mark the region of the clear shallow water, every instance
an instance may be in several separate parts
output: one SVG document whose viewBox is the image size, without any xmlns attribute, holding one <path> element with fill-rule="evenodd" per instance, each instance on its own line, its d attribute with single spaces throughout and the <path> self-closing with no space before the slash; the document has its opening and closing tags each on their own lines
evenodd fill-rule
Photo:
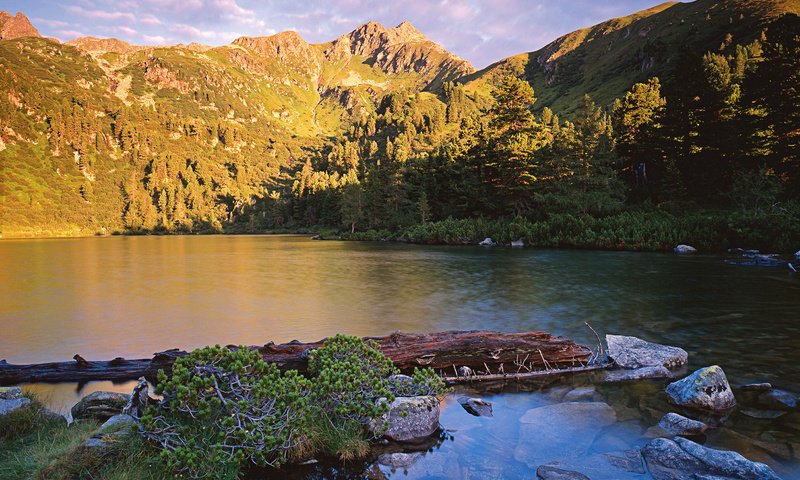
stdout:
<svg viewBox="0 0 800 480">
<path fill-rule="evenodd" d="M 0 357 L 12 363 L 64 361 L 79 353 L 88 359 L 141 358 L 174 346 L 188 349 L 211 343 L 261 344 L 270 341 L 315 340 L 337 332 L 359 335 L 383 335 L 393 331 L 429 331 L 450 329 L 545 330 L 591 345 L 595 339 L 582 322 L 589 321 L 598 332 L 626 334 L 684 347 L 690 354 L 690 368 L 721 364 L 733 385 L 762 380 L 792 391 L 800 390 L 800 279 L 783 269 L 747 267 L 725 264 L 722 257 L 608 252 L 492 249 L 314 241 L 294 236 L 184 236 L 180 237 L 122 237 L 46 240 L 3 240 L 0 245 Z M 517 420 L 529 409 L 558 401 L 547 386 L 524 387 L 532 392 L 481 392 L 495 404 L 495 419 L 470 418 L 451 398 L 443 411 L 442 425 L 456 431 L 407 470 L 411 478 L 531 478 L 533 467 L 514 457 L 519 443 L 526 440 Z M 706 439 L 708 445 L 736 449 L 751 458 L 767 461 L 787 477 L 800 477 L 796 456 L 800 453 L 800 414 L 793 413 L 776 420 L 755 420 L 736 414 Z M 597 399 L 609 402 L 617 413 L 617 422 L 600 432 L 598 438 L 618 439 L 614 447 L 643 445 L 642 434 L 670 409 L 659 384 L 598 387 Z M 129 390 L 130 386 L 93 383 L 79 389 L 74 385 L 32 385 L 55 406 L 66 408 L 91 390 Z M 768 453 L 752 443 L 776 440 L 790 450 Z M 602 442 L 588 449 L 581 462 L 609 448 Z M 589 377 L 574 377 L 567 382 L 586 383 Z M 404 477 L 402 468 L 389 476 Z"/>
</svg>

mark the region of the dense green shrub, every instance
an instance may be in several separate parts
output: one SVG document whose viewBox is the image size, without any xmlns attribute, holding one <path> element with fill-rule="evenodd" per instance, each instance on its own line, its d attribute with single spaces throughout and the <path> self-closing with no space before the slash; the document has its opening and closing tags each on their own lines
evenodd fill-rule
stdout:
<svg viewBox="0 0 800 480">
<path fill-rule="evenodd" d="M 163 395 L 163 400 L 155 407 L 150 407 L 142 419 L 146 437 L 162 445 L 162 456 L 168 466 L 191 477 L 237 478 L 245 461 L 262 466 L 279 466 L 307 439 L 310 387 L 309 381 L 292 370 L 282 374 L 275 365 L 264 361 L 258 353 L 243 346 L 233 350 L 216 346 L 197 350 L 174 363 L 171 378 L 159 370 L 156 393 Z"/>
</svg>

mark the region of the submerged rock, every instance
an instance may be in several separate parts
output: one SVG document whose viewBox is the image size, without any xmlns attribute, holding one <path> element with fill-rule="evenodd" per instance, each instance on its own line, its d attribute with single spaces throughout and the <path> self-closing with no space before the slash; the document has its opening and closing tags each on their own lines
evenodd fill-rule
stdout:
<svg viewBox="0 0 800 480">
<path fill-rule="evenodd" d="M 685 407 L 718 412 L 728 411 L 736 406 L 736 400 L 724 373 L 721 367 L 715 365 L 700 369 L 683 379 L 668 385 L 666 391 L 671 401 L 676 404 Z"/>
<path fill-rule="evenodd" d="M 458 399 L 459 404 L 470 414 L 476 416 L 493 417 L 493 408 L 491 403 L 479 398 L 474 398 L 462 397 Z"/>
<path fill-rule="evenodd" d="M 691 246 L 683 244 L 679 244 L 681 245 L 676 246 L 673 251 L 678 254 L 687 254 L 696 253 L 697 249 Z"/>
<path fill-rule="evenodd" d="M 792 410 L 796 408 L 798 403 L 797 397 L 793 393 L 778 389 L 773 389 L 763 393 L 758 396 L 758 403 L 762 406 L 769 408 L 767 409 L 788 410 Z"/>
<path fill-rule="evenodd" d="M 518 239 L 511 242 L 511 247 L 517 248 L 521 248 L 525 246 L 522 238 Z"/>
<path fill-rule="evenodd" d="M 613 452 L 604 454 L 608 462 L 613 466 L 625 472 L 632 473 L 641 474 L 645 473 L 641 452 L 637 449 L 630 449 L 622 452 Z"/>
<path fill-rule="evenodd" d="M 780 480 L 773 470 L 764 464 L 748 460 L 736 452 L 716 450 L 702 446 L 683 437 L 677 437 L 673 440 L 662 438 L 655 439 L 648 443 L 641 452 L 654 480 L 672 480 L 716 478 L 750 480 L 754 479 L 765 480 Z"/>
<path fill-rule="evenodd" d="M 605 382 L 619 382 L 636 381 L 648 379 L 660 379 L 672 377 L 672 373 L 665 367 L 660 365 L 656 366 L 643 367 L 631 370 L 630 369 L 611 371 L 607 372 L 603 380 Z"/>
<path fill-rule="evenodd" d="M 563 469 L 547 465 L 542 465 L 537 468 L 536 473 L 538 479 L 543 480 L 590 480 L 590 478 L 583 474 L 578 472 Z"/>
<path fill-rule="evenodd" d="M 377 462 L 381 465 L 387 466 L 393 469 L 407 469 L 413 465 L 422 458 L 422 454 L 419 452 L 404 453 L 406 452 L 397 452 L 393 453 L 381 454 L 377 459 Z"/>
<path fill-rule="evenodd" d="M 589 401 L 593 399 L 596 392 L 595 387 L 591 386 L 581 387 L 575 388 L 566 393 L 563 398 L 563 401 L 568 402 Z"/>
<path fill-rule="evenodd" d="M 0 400 L 0 417 L 1 417 L 26 408 L 30 406 L 31 400 L 22 396 L 21 398 L 8 399 Z"/>
<path fill-rule="evenodd" d="M 689 358 L 687 352 L 681 348 L 653 343 L 632 336 L 612 335 L 608 334 L 605 339 L 608 346 L 608 356 L 619 366 L 623 368 L 636 369 L 651 366 L 662 366 L 668 368 L 674 368 L 685 364 Z"/>
<path fill-rule="evenodd" d="M 765 382 L 763 383 L 757 383 L 747 384 L 740 387 L 741 390 L 746 391 L 753 391 L 758 392 L 771 390 L 773 388 L 771 384 Z"/>
<path fill-rule="evenodd" d="M 672 435 L 695 436 L 700 435 L 706 431 L 708 427 L 705 423 L 685 417 L 676 413 L 668 413 L 659 421 L 658 426 L 659 427 L 666 432 Z"/>
<path fill-rule="evenodd" d="M 71 408 L 71 413 L 74 420 L 89 418 L 93 418 L 101 420 L 106 420 L 122 412 L 130 400 L 130 395 L 121 393 L 97 391 L 90 394 L 83 398 Z"/>
<path fill-rule="evenodd" d="M 604 428 L 617 422 L 616 413 L 608 404 L 601 402 L 566 402 L 529 409 L 520 419 L 519 442 L 514 452 L 514 458 L 530 466 L 558 460 L 572 460 L 586 455 L 600 432 Z"/>
<path fill-rule="evenodd" d="M 783 411 L 770 410 L 756 409 L 743 409 L 739 411 L 744 415 L 752 418 L 763 419 L 775 419 L 787 414 L 787 412 Z"/>
<path fill-rule="evenodd" d="M 418 396 L 414 397 L 397 397 L 389 406 L 389 411 L 380 417 L 372 421 L 370 426 L 373 432 L 390 440 L 400 442 L 415 442 L 423 440 L 435 433 L 439 427 L 439 418 L 440 414 L 439 401 L 435 396 Z"/>
</svg>

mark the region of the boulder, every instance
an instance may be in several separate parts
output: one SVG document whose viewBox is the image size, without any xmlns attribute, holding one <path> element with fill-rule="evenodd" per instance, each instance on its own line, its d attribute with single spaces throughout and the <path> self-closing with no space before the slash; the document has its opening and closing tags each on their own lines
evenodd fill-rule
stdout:
<svg viewBox="0 0 800 480">
<path fill-rule="evenodd" d="M 644 474 L 645 470 L 643 464 L 641 453 L 638 449 L 629 449 L 624 451 L 606 453 L 604 455 L 609 464 L 622 471 L 637 474 Z"/>
<path fill-rule="evenodd" d="M 589 401 L 593 399 L 596 392 L 595 387 L 591 386 L 581 387 L 575 388 L 566 393 L 562 400 L 566 402 Z"/>
<path fill-rule="evenodd" d="M 11 400 L 20 398 L 22 396 L 22 392 L 21 387 L 17 386 L 11 387 L 0 387 L 0 400 Z"/>
<path fill-rule="evenodd" d="M 798 403 L 797 397 L 793 393 L 778 389 L 774 389 L 761 393 L 758 397 L 758 404 L 769 409 L 786 410 L 792 410 L 796 408 Z"/>
<path fill-rule="evenodd" d="M 748 460 L 736 452 L 716 450 L 702 446 L 683 437 L 677 437 L 673 440 L 662 438 L 654 439 L 647 444 L 641 452 L 654 480 L 673 480 L 709 478 L 752 480 L 750 479 L 771 480 L 780 480 L 776 473 L 766 465 Z"/>
<path fill-rule="evenodd" d="M 601 402 L 565 402 L 540 407 L 528 410 L 520 419 L 519 441 L 514 453 L 515 459 L 530 466 L 558 460 L 574 460 L 586 455 L 603 428 L 616 423 L 616 413 L 608 404 Z"/>
<path fill-rule="evenodd" d="M 674 248 L 674 252 L 678 254 L 687 254 L 696 253 L 697 249 L 691 246 L 683 244 L 680 244 Z"/>
<path fill-rule="evenodd" d="M 547 465 L 542 465 L 537 468 L 536 473 L 537 478 L 541 480 L 590 480 L 590 478 L 583 474 L 578 472 L 563 469 Z"/>
<path fill-rule="evenodd" d="M 660 379 L 672 377 L 672 373 L 665 367 L 660 365 L 656 366 L 643 367 L 631 370 L 630 369 L 610 371 L 605 374 L 603 381 L 612 383 L 617 382 L 638 381 L 648 379 Z"/>
<path fill-rule="evenodd" d="M 716 412 L 725 412 L 736 406 L 736 400 L 724 373 L 721 367 L 715 365 L 700 369 L 683 379 L 668 385 L 666 391 L 671 401 L 680 406 Z"/>
<path fill-rule="evenodd" d="M 752 409 L 749 408 L 745 409 L 741 409 L 740 412 L 744 415 L 752 418 L 761 419 L 775 419 L 787 414 L 787 411 L 766 410 L 760 409 Z"/>
<path fill-rule="evenodd" d="M 58 423 L 63 425 L 67 425 L 67 418 L 59 413 L 46 408 L 43 408 L 40 412 L 40 417 L 46 421 Z"/>
<path fill-rule="evenodd" d="M 459 404 L 470 414 L 476 416 L 493 417 L 493 411 L 491 403 L 479 398 L 474 398 L 462 397 L 458 399 Z"/>
<path fill-rule="evenodd" d="M 423 457 L 422 453 L 418 452 L 404 453 L 406 452 L 397 452 L 393 453 L 381 454 L 377 459 L 377 462 L 382 465 L 392 468 L 393 470 L 398 469 L 407 469 L 413 465 Z"/>
<path fill-rule="evenodd" d="M 676 413 L 668 413 L 659 421 L 658 426 L 659 427 L 666 432 L 672 435 L 695 436 L 700 435 L 706 431 L 708 427 L 705 423 L 685 417 Z"/>
<path fill-rule="evenodd" d="M 619 366 L 623 368 L 635 369 L 652 366 L 662 366 L 668 368 L 674 368 L 686 364 L 688 357 L 687 352 L 681 348 L 652 343 L 632 336 L 612 335 L 608 334 L 605 339 L 608 346 L 608 356 Z"/>
<path fill-rule="evenodd" d="M 524 242 L 522 238 L 518 239 L 511 242 L 511 247 L 516 248 L 520 248 L 524 247 Z"/>
<path fill-rule="evenodd" d="M 490 247 L 497 246 L 497 242 L 495 241 L 490 237 L 486 237 L 484 240 L 479 243 L 479 246 L 483 246 Z"/>
<path fill-rule="evenodd" d="M 427 438 L 437 431 L 439 427 L 439 418 L 440 414 L 439 401 L 435 396 L 418 396 L 414 397 L 397 397 L 389 406 L 388 412 L 372 421 L 370 426 L 373 433 L 380 435 L 389 440 L 400 442 L 417 442 Z M 379 402 L 386 402 L 384 398 Z"/>
<path fill-rule="evenodd" d="M 133 417 L 126 414 L 119 414 L 113 416 L 103 423 L 93 435 L 82 443 L 75 453 L 83 459 L 90 458 L 95 459 L 102 458 L 114 450 L 120 443 L 121 439 L 138 429 L 138 425 Z"/>
<path fill-rule="evenodd" d="M 798 250 L 794 255 L 796 259 L 800 260 L 800 250 Z"/>
<path fill-rule="evenodd" d="M 19 410 L 29 407 L 31 403 L 30 399 L 23 397 L 19 398 L 3 400 L 0 400 L 0 417 L 7 415 Z"/>
<path fill-rule="evenodd" d="M 74 420 L 89 418 L 93 418 L 101 420 L 106 420 L 122 412 L 130 400 L 130 395 L 121 393 L 97 391 L 90 394 L 83 398 L 71 408 L 71 413 Z"/>
</svg>

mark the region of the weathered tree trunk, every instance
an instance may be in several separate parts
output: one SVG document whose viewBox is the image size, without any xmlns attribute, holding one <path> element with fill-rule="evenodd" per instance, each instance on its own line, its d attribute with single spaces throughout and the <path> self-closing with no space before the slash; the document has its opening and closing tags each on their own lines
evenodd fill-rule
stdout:
<svg viewBox="0 0 800 480">
<path fill-rule="evenodd" d="M 411 370 L 415 367 L 429 367 L 449 371 L 461 367 L 491 371 L 501 369 L 506 372 L 529 371 L 538 368 L 556 369 L 580 366 L 587 363 L 592 353 L 588 348 L 563 337 L 555 337 L 543 332 L 509 333 L 486 331 L 448 331 L 428 334 L 409 334 L 397 333 L 383 337 L 366 337 L 378 343 L 383 353 L 403 371 Z M 143 376 L 153 380 L 159 368 L 169 371 L 176 358 L 186 355 L 185 351 L 175 349 L 158 353 L 151 359 L 128 360 L 120 358 L 109 361 L 85 361 L 78 355 L 75 362 L 16 365 L 0 362 L 0 385 L 34 382 L 53 382 L 107 380 L 130 380 Z M 294 369 L 305 372 L 307 365 L 307 351 L 322 347 L 323 340 L 313 343 L 292 342 L 280 345 L 271 343 L 256 348 L 266 361 L 274 362 L 283 370 Z"/>
</svg>

